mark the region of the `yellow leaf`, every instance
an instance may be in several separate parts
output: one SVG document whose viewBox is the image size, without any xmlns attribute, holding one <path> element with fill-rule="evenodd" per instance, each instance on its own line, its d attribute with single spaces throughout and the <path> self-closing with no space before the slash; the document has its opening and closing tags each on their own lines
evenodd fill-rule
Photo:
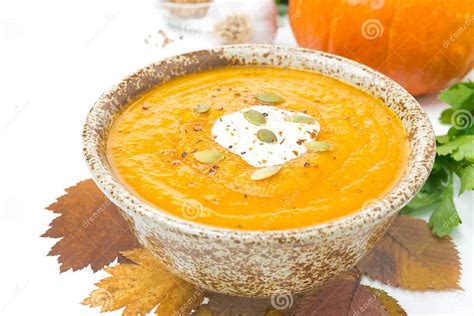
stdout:
<svg viewBox="0 0 474 316">
<path fill-rule="evenodd" d="M 375 295 L 378 300 L 383 306 L 389 316 L 406 316 L 407 314 L 404 310 L 399 304 L 397 300 L 396 300 L 390 296 L 384 291 L 379 289 L 364 285 L 365 288 L 370 292 Z"/>
<path fill-rule="evenodd" d="M 124 256 L 135 263 L 125 263 L 104 269 L 112 276 L 102 280 L 96 284 L 99 288 L 91 293 L 81 304 L 93 307 L 101 307 L 101 312 L 112 311 L 125 307 L 121 315 L 145 315 L 157 306 L 156 315 L 187 315 L 200 304 L 203 298 L 204 292 L 191 284 L 170 273 L 145 249 L 136 249 L 130 251 L 122 252 Z"/>
</svg>

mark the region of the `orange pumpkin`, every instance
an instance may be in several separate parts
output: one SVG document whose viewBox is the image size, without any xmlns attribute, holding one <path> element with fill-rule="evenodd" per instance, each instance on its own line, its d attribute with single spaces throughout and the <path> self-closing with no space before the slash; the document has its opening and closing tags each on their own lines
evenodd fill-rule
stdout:
<svg viewBox="0 0 474 316">
<path fill-rule="evenodd" d="M 474 0 L 290 0 L 289 9 L 289 17 L 293 32 L 300 46 L 325 51 L 350 58 L 370 66 L 384 73 L 397 81 L 413 94 L 418 95 L 437 91 L 465 75 L 474 66 Z"/>
</svg>

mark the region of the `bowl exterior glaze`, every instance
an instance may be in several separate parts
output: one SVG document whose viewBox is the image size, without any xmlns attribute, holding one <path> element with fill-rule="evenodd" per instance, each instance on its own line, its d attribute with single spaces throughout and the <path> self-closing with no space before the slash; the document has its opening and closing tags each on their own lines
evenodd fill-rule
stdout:
<svg viewBox="0 0 474 316">
<path fill-rule="evenodd" d="M 415 99 L 396 83 L 383 75 L 361 64 L 336 56 L 311 50 L 264 45 L 227 46 L 175 56 L 153 64 L 130 75 L 102 96 L 93 107 L 86 120 L 83 135 L 84 156 L 97 184 L 112 201 L 117 204 L 141 243 L 148 249 L 171 271 L 188 281 L 208 290 L 233 295 L 259 297 L 270 296 L 274 294 L 302 292 L 320 284 L 353 267 L 375 244 L 382 236 L 398 212 L 417 192 L 425 182 L 431 170 L 435 153 L 435 139 L 430 121 Z M 382 100 L 400 117 L 407 133 L 412 148 L 406 172 L 401 180 L 383 199 L 371 201 L 360 211 L 327 223 L 296 229 L 277 231 L 242 231 L 213 227 L 186 221 L 148 205 L 122 184 L 111 170 L 106 158 L 106 143 L 109 129 L 115 117 L 131 100 L 154 86 L 182 75 L 219 67 L 247 65 L 292 68 L 315 71 L 351 84 Z"/>
</svg>

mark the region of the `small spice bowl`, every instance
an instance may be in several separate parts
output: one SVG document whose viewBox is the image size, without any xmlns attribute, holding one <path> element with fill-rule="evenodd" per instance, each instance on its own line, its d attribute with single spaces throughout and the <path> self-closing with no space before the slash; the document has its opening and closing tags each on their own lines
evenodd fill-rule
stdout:
<svg viewBox="0 0 474 316">
<path fill-rule="evenodd" d="M 150 65 L 125 78 L 116 86 L 101 96 L 88 115 L 83 132 L 84 153 L 86 161 L 97 184 L 110 199 L 122 209 L 122 213 L 140 242 L 148 249 L 171 271 L 186 280 L 208 290 L 233 295 L 256 297 L 267 297 L 274 294 L 302 292 L 322 283 L 353 267 L 377 242 L 383 235 L 400 209 L 411 200 L 429 176 L 435 156 L 435 138 L 429 119 L 416 100 L 394 81 L 363 65 L 341 57 L 311 50 L 263 45 L 238 45 L 194 52 L 173 57 Z M 268 66 L 315 71 L 348 83 L 380 99 L 399 116 L 407 133 L 411 151 L 406 171 L 399 182 L 382 198 L 367 205 L 359 211 L 323 224 L 295 229 L 272 231 L 244 231 L 207 226 L 175 217 L 144 202 L 125 186 L 112 171 L 106 156 L 106 144 L 109 130 L 115 117 L 129 102 L 148 89 L 179 76 L 220 67 L 243 67 L 248 65 Z"/>
<path fill-rule="evenodd" d="M 155 6 L 164 18 L 168 25 L 176 28 L 180 28 L 186 31 L 197 31 L 191 29 L 194 23 L 197 28 L 198 24 L 197 21 L 202 18 L 206 17 L 209 8 L 213 1 L 203 0 L 174 0 L 170 1 L 162 0 L 155 0 Z M 192 23 L 187 24 L 188 20 Z"/>
</svg>

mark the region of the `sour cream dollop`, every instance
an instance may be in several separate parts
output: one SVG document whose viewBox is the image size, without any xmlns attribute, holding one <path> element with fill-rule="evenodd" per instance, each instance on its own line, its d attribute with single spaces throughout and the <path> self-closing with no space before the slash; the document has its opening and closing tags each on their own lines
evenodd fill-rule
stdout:
<svg viewBox="0 0 474 316">
<path fill-rule="evenodd" d="M 315 141 L 320 129 L 320 125 L 315 119 L 301 112 L 289 111 L 273 106 L 260 105 L 262 106 L 254 106 L 221 116 L 214 124 L 212 128 L 212 134 L 216 142 L 223 147 L 235 154 L 239 156 L 249 164 L 255 167 L 263 167 L 281 165 L 304 154 L 307 150 L 304 145 L 304 142 Z M 259 125 L 253 124 L 245 118 L 244 113 L 250 110 L 258 111 L 263 114 L 266 120 L 265 124 Z M 272 131 L 276 136 L 277 140 L 273 143 L 267 143 L 260 140 L 257 136 L 258 130 L 265 129 Z M 311 118 L 311 123 L 295 122 L 288 119 L 297 116 Z"/>
</svg>

